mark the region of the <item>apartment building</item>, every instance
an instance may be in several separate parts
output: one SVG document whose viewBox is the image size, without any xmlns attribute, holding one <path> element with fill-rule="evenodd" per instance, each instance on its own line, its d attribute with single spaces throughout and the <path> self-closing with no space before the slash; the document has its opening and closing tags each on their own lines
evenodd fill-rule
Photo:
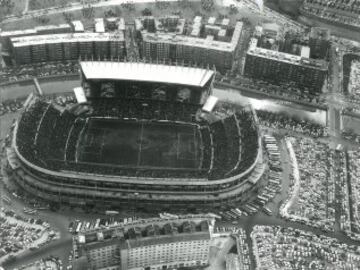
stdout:
<svg viewBox="0 0 360 270">
<path fill-rule="evenodd" d="M 301 89 L 308 91 L 313 94 L 322 92 L 323 84 L 326 78 L 328 69 L 328 62 L 320 59 L 313 59 L 309 58 L 310 49 L 306 46 L 302 49 L 300 55 L 296 55 L 258 47 L 258 38 L 252 38 L 247 52 L 243 75 L 257 79 L 262 79 L 275 84 L 287 83 L 291 82 L 296 84 Z"/>
<path fill-rule="evenodd" d="M 225 19 L 216 24 L 213 18 L 209 18 L 210 24 L 202 24 L 202 17 L 196 16 L 192 24 L 182 31 L 173 32 L 167 31 L 160 31 L 155 20 L 155 30 L 148 31 L 145 24 L 138 21 L 135 24 L 140 32 L 142 40 L 140 48 L 142 56 L 147 59 L 169 60 L 175 62 L 196 63 L 200 65 L 213 67 L 222 72 L 231 69 L 233 64 L 238 43 L 242 33 L 243 23 L 238 21 L 233 29 L 229 26 L 229 20 Z M 181 25 L 179 28 L 182 29 Z"/>
<path fill-rule="evenodd" d="M 116 33 L 81 33 L 59 34 L 46 35 L 11 38 L 11 52 L 15 60 L 16 64 L 27 64 L 36 62 L 67 60 L 76 60 L 80 58 L 95 59 L 124 58 L 125 54 L 125 42 L 123 32 L 118 32 Z"/>
<path fill-rule="evenodd" d="M 181 267 L 203 266 L 208 265 L 210 241 L 212 232 L 213 218 L 207 217 L 191 216 L 193 217 L 186 217 L 172 218 L 168 220 L 164 219 L 150 219 L 138 221 L 130 224 L 120 224 L 116 226 L 103 229 L 96 231 L 88 231 L 78 236 L 74 243 L 74 246 L 79 254 L 74 264 L 78 265 L 80 261 L 86 267 L 91 269 L 114 270 L 131 270 L 129 269 L 145 270 L 176 269 Z"/>
</svg>

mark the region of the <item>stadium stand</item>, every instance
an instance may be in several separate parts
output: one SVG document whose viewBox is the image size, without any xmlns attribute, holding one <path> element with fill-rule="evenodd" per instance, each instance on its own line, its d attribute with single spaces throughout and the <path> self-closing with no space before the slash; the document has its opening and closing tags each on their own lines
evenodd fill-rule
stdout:
<svg viewBox="0 0 360 270">
<path fill-rule="evenodd" d="M 63 170 L 85 172 L 106 175 L 117 175 L 158 178 L 207 178 L 211 181 L 238 174 L 246 170 L 255 160 L 257 153 L 257 129 L 253 123 L 251 112 L 243 110 L 212 123 L 202 122 L 196 123 L 200 125 L 202 159 L 200 169 L 150 168 L 126 168 L 103 164 L 89 164 L 76 161 L 77 141 L 85 125 L 85 117 L 112 117 L 132 119 L 138 121 L 143 119 L 156 121 L 161 120 L 172 122 L 194 122 L 199 105 L 177 102 L 171 103 L 159 100 L 129 99 L 97 99 L 92 102 L 90 112 L 85 115 L 77 116 L 67 109 L 59 110 L 51 103 L 39 99 L 23 113 L 19 127 L 17 141 L 20 152 L 35 164 L 56 170 Z M 29 144 L 33 152 L 29 152 Z"/>
</svg>

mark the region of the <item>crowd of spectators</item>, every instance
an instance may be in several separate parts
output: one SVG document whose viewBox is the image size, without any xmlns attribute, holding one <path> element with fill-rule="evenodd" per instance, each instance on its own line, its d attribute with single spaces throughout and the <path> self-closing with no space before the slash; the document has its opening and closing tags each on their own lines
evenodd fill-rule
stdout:
<svg viewBox="0 0 360 270">
<path fill-rule="evenodd" d="M 99 98 L 91 101 L 90 104 L 74 106 L 88 108 L 84 114 L 76 115 L 73 107 L 61 110 L 45 100 L 37 100 L 28 108 L 21 118 L 17 137 L 17 141 L 20 152 L 28 159 L 38 165 L 58 170 L 62 169 L 101 174 L 117 174 L 126 176 L 172 178 L 200 178 L 219 179 L 239 174 L 247 169 L 256 160 L 258 145 L 258 133 L 251 110 L 240 110 L 212 123 L 202 120 L 198 123 L 196 115 L 199 105 L 182 102 L 169 102 L 158 100 L 130 99 L 126 98 L 116 99 Z M 134 121 L 143 120 L 160 120 L 174 122 L 195 122 L 200 125 L 202 143 L 201 150 L 203 154 L 201 163 L 202 167 L 200 170 L 161 169 L 117 168 L 103 164 L 92 165 L 75 162 L 78 139 L 83 128 L 87 117 L 105 117 L 126 118 Z M 58 103 L 65 105 L 73 102 L 73 98 L 56 98 Z"/>
<path fill-rule="evenodd" d="M 319 124 L 314 123 L 307 121 L 296 119 L 298 118 L 288 116 L 283 114 L 279 114 L 263 110 L 257 110 L 257 114 L 260 124 L 267 127 L 278 129 L 284 129 L 291 130 L 295 132 L 303 133 L 306 135 L 313 137 L 321 137 L 327 135 L 326 127 Z"/>
<path fill-rule="evenodd" d="M 4 101 L 0 103 L 0 116 L 2 116 L 9 113 L 13 113 L 16 112 L 22 108 L 25 101 L 25 98 L 21 98 L 17 99 L 12 99 Z M 72 93 L 67 95 L 53 95 L 45 96 L 44 99 L 48 101 L 50 101 L 57 105 L 65 107 L 68 104 L 75 103 L 76 101 L 75 97 Z"/>
<path fill-rule="evenodd" d="M 120 99 L 108 99 L 97 99 L 92 101 L 91 105 L 93 109 L 91 116 L 107 117 L 130 118 L 138 119 L 159 120 L 177 121 L 186 122 L 191 122 L 195 121 L 195 116 L 199 108 L 199 105 L 182 102 L 171 102 L 159 100 L 135 99 L 122 98 Z"/>
<path fill-rule="evenodd" d="M 38 127 L 40 123 L 45 110 L 49 105 L 49 104 L 39 99 L 34 99 L 32 105 L 27 107 L 26 111 L 23 114 L 19 122 L 17 135 L 16 142 L 19 150 L 27 159 L 32 161 L 38 163 L 39 160 L 36 154 L 37 150 L 34 144 L 36 135 L 38 130 Z"/>
<path fill-rule="evenodd" d="M 35 63 L 30 65 L 26 65 L 11 67 L 7 67 L 0 69 L 0 84 L 8 82 L 30 79 L 34 77 L 42 77 L 58 75 L 74 74 L 78 73 L 79 65 L 77 61 L 72 62 L 57 62 Z"/>
<path fill-rule="evenodd" d="M 244 109 L 245 110 L 232 111 L 230 108 L 222 119 L 210 124 L 210 128 L 213 139 L 213 143 L 214 155 L 209 177 L 211 179 L 215 179 L 224 178 L 224 176 L 230 176 L 239 174 L 249 168 L 256 158 L 259 146 L 258 143 L 258 132 L 257 128 L 254 124 L 254 119 L 251 111 Z"/>
</svg>

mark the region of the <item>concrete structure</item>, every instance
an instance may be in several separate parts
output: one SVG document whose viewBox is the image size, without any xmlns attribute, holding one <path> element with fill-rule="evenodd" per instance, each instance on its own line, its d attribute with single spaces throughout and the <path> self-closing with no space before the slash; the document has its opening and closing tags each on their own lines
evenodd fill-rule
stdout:
<svg viewBox="0 0 360 270">
<path fill-rule="evenodd" d="M 256 38 L 252 38 L 247 52 L 244 70 L 244 75 L 258 79 L 262 79 L 270 81 L 276 84 L 293 82 L 299 87 L 304 90 L 306 89 L 311 93 L 318 93 L 322 91 L 323 84 L 327 75 L 328 67 L 328 62 L 324 60 L 312 59 L 303 56 L 307 55 L 308 49 L 304 48 L 302 56 L 261 48 L 257 46 L 258 41 Z"/>
<path fill-rule="evenodd" d="M 329 52 L 330 46 L 330 30 L 326 28 L 316 27 L 312 27 L 311 30 L 309 40 L 309 44 L 311 52 L 310 55 L 311 58 L 324 59 L 326 58 Z"/>
<path fill-rule="evenodd" d="M 80 256 L 73 263 L 78 265 L 78 261 L 82 261 L 90 269 L 109 269 L 113 270 L 148 269 L 176 269 L 180 267 L 202 267 L 208 264 L 210 243 L 213 227 L 214 219 L 210 217 L 197 215 L 199 216 L 181 216 L 178 218 L 163 219 L 155 218 L 135 221 L 129 224 L 122 224 L 95 231 L 89 231 L 81 232 L 75 239 L 74 244 L 74 248 Z"/>
<path fill-rule="evenodd" d="M 61 110 L 38 97 L 34 96 L 26 103 L 23 112 L 15 125 L 12 146 L 20 166 L 14 170 L 14 180 L 28 192 L 45 200 L 76 205 L 91 205 L 102 204 L 117 207 L 124 204 L 137 207 L 161 209 L 165 206 L 186 209 L 211 208 L 232 205 L 248 200 L 251 195 L 251 191 L 256 189 L 266 181 L 267 161 L 263 154 L 262 142 L 258 127 L 258 122 L 254 111 L 247 107 L 235 114 L 227 116 L 223 121 L 198 121 L 197 115 L 211 91 L 213 71 L 207 70 L 194 71 L 195 75 L 189 76 L 188 85 L 181 85 L 176 76 L 186 77 L 189 67 L 159 65 L 159 69 L 144 63 L 101 63 L 82 64 L 82 87 L 94 97 L 104 97 L 103 92 L 108 92 L 110 87 L 116 98 L 88 99 L 89 104 L 99 112 L 93 116 L 75 112 L 83 109 L 79 103 L 71 108 Z M 191 125 L 201 138 L 199 145 L 199 166 L 191 170 L 159 167 L 133 169 L 126 166 L 109 166 L 98 163 L 78 163 L 75 158 L 70 160 L 68 154 L 77 148 L 74 140 L 85 130 L 86 118 L 92 117 L 99 119 L 111 118 L 115 121 L 144 121 L 150 124 Z M 126 90 L 132 88 L 145 89 L 149 97 L 147 104 L 158 107 L 159 112 L 146 118 L 142 115 L 144 101 L 133 96 L 126 96 Z M 153 75 L 152 81 L 132 81 L 131 69 L 136 74 L 147 69 Z M 151 100 L 153 90 L 163 89 L 165 98 L 161 100 L 155 98 Z M 190 93 L 190 98 L 185 101 L 178 101 L 177 96 L 184 89 Z M 59 151 L 48 151 L 50 144 L 58 145 Z M 167 70 L 166 77 L 162 78 L 154 73 Z M 96 71 L 106 70 L 106 76 L 99 78 Z M 227 146 L 227 156 L 223 156 L 224 152 L 218 148 Z M 110 73 L 111 67 L 122 72 Z M 114 108 L 122 109 L 121 113 L 114 113 Z M 130 104 L 124 108 L 124 102 Z M 59 123 L 54 126 L 47 123 Z M 203 78 L 209 78 L 206 83 Z M 59 133 L 63 134 L 58 138 Z"/>
<path fill-rule="evenodd" d="M 95 27 L 95 32 L 98 33 L 103 33 L 105 32 L 105 28 L 104 19 L 102 18 L 96 18 L 94 19 Z"/>
<path fill-rule="evenodd" d="M 179 96 L 184 89 L 189 93 L 189 102 L 193 104 L 203 104 L 211 93 L 212 89 L 212 85 L 215 77 L 215 70 L 204 69 L 193 67 L 183 67 L 172 65 L 136 62 L 122 62 L 100 61 L 85 61 L 81 63 L 81 71 L 82 85 L 86 93 L 88 98 L 98 98 L 104 91 L 100 89 L 107 88 L 110 82 L 112 91 L 116 95 L 121 95 L 124 89 L 132 87 L 134 85 L 138 85 L 139 88 L 146 89 L 148 95 L 152 93 L 151 85 L 159 84 L 164 85 L 171 85 L 171 87 L 164 87 L 162 88 L 166 96 Z M 167 100 L 171 102 L 175 100 Z"/>
<path fill-rule="evenodd" d="M 21 37 L 35 35 L 55 34 L 64 33 L 69 33 L 73 30 L 69 24 L 58 24 L 60 25 L 55 25 L 39 26 L 32 29 L 21 30 L 11 31 L 1 31 L 1 28 L 0 31 L 0 42 L 2 46 L 2 52 L 8 52 L 11 48 L 11 38 Z"/>
<path fill-rule="evenodd" d="M 84 30 L 84 26 L 83 23 L 79 20 L 74 20 L 76 21 L 72 21 L 71 23 L 73 30 L 73 32 L 84 32 L 85 28 Z"/>
<path fill-rule="evenodd" d="M 214 70 L 191 67 L 186 67 L 172 66 L 152 63 L 130 62 L 126 62 L 84 61 L 81 62 L 82 78 L 85 80 L 114 80 L 137 81 L 151 81 L 166 84 L 168 83 L 173 84 L 197 87 L 206 87 L 210 81 L 212 81 L 215 74 Z"/>
<path fill-rule="evenodd" d="M 197 16 L 193 21 L 189 32 L 185 35 L 178 32 L 161 31 L 156 27 L 150 30 L 144 26 L 147 22 L 139 20 L 135 23 L 142 39 L 141 48 L 141 53 L 144 58 L 149 59 L 154 59 L 176 61 L 188 63 L 195 63 L 210 67 L 215 66 L 217 70 L 223 72 L 232 68 L 236 50 L 242 33 L 243 23 L 238 21 L 234 27 L 232 35 L 229 35 L 229 21 L 225 19 L 218 25 L 212 24 L 216 22 L 212 19 L 209 24 L 201 25 L 201 17 Z M 204 28 L 204 33 L 202 34 L 202 28 Z"/>
<path fill-rule="evenodd" d="M 122 59 L 125 55 L 125 40 L 122 32 L 118 32 L 116 33 L 81 33 L 59 34 L 46 35 L 11 38 L 11 52 L 17 64 L 27 64 L 35 62 L 66 60 L 75 60 L 81 58 L 90 58 L 101 59 L 118 58 Z"/>
</svg>

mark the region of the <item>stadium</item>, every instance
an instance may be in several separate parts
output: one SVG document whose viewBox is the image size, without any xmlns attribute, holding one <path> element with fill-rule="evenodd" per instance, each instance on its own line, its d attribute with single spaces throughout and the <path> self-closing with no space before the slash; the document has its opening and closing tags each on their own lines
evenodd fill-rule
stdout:
<svg viewBox="0 0 360 270">
<path fill-rule="evenodd" d="M 214 114 L 211 94 L 215 75 L 215 70 L 193 67 L 187 67 L 162 64 L 102 61 L 80 62 L 81 87 L 74 90 L 79 103 L 60 106 L 40 94 L 31 94 L 26 101 L 22 112 L 14 125 L 11 151 L 8 155 L 8 162 L 12 169 L 16 183 L 27 192 L 51 202 L 93 207 L 102 204 L 110 209 L 130 205 L 142 208 L 168 209 L 174 207 L 190 210 L 202 208 L 217 208 L 240 203 L 248 199 L 252 191 L 262 185 L 268 168 L 255 112 L 249 107 L 240 108 L 234 113 Z"/>
</svg>

